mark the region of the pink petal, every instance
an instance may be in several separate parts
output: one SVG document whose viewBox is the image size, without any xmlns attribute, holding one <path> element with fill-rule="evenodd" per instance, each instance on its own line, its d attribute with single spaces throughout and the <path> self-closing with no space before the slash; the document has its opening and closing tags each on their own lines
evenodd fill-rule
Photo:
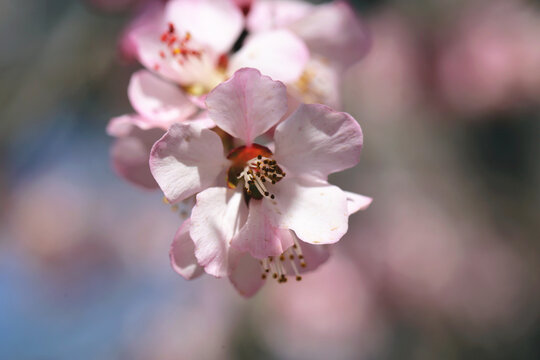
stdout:
<svg viewBox="0 0 540 360">
<path fill-rule="evenodd" d="M 237 71 L 232 78 L 216 87 L 207 97 L 206 102 L 210 117 L 214 120 L 217 126 L 233 136 L 244 140 L 247 145 L 251 144 L 256 137 L 262 134 L 278 123 L 287 110 L 287 94 L 285 86 L 280 82 L 274 81 L 267 76 L 263 76 L 257 69 L 245 68 Z"/>
<path fill-rule="evenodd" d="M 256 0 L 252 6 L 247 21 L 247 27 L 252 32 L 256 32 L 274 29 L 283 28 L 306 16 L 315 6 L 305 1 L 283 0 Z"/>
<path fill-rule="evenodd" d="M 267 201 L 268 216 L 277 216 L 279 220 L 279 227 L 293 230 L 300 240 L 314 244 L 329 244 L 337 242 L 346 232 L 348 228 L 348 218 L 347 199 L 345 193 L 340 189 L 325 182 L 311 179 L 291 178 L 287 177 L 271 188 L 275 195 L 275 202 L 265 199 L 261 201 Z"/>
<path fill-rule="evenodd" d="M 312 104 L 303 104 L 288 118 L 276 127 L 275 138 L 276 147 L 275 158 L 277 162 L 285 167 L 287 171 L 296 175 L 311 175 L 325 180 L 328 174 L 350 168 L 358 163 L 363 141 L 362 131 L 356 120 L 346 113 L 335 111 L 324 105 Z"/>
<path fill-rule="evenodd" d="M 230 274 L 229 265 L 229 257 L 230 243 L 240 227 L 244 223 L 247 216 L 247 208 L 240 192 L 222 187 L 213 187 L 200 192 L 197 196 L 196 204 L 192 210 L 190 235 L 195 244 L 195 255 L 200 265 L 204 267 L 207 273 L 217 277 L 222 277 Z"/>
<path fill-rule="evenodd" d="M 179 0 L 169 2 L 165 10 L 167 22 L 172 22 L 182 33 L 188 31 L 197 42 L 207 45 L 217 53 L 226 53 L 230 50 L 242 31 L 244 24 L 243 14 L 235 5 L 232 1 L 226 0 Z"/>
<path fill-rule="evenodd" d="M 264 285 L 265 281 L 261 278 L 261 268 L 258 260 L 254 258 L 247 253 L 240 253 L 231 249 L 229 260 L 231 264 L 230 269 L 229 280 L 240 294 L 245 297 L 250 297 L 256 294 L 260 288 Z"/>
<path fill-rule="evenodd" d="M 358 19 L 352 8 L 344 2 L 340 1 L 336 1 L 331 3 L 315 6 L 310 13 L 289 27 L 304 40 L 312 52 L 322 56 L 343 69 L 353 64 L 363 58 L 369 49 L 371 44 L 369 35 L 365 27 Z"/>
<path fill-rule="evenodd" d="M 189 235 L 190 223 L 190 219 L 186 219 L 175 235 L 175 236 L 169 252 L 171 264 L 175 271 L 186 279 L 189 280 L 193 279 L 199 276 L 203 273 L 203 268 L 198 263 L 194 254 L 195 248 L 194 244 Z"/>
<path fill-rule="evenodd" d="M 169 80 L 184 86 L 188 86 L 194 84 L 213 87 L 218 78 L 216 78 L 215 59 L 220 55 L 211 48 L 205 47 L 193 40 L 194 49 L 195 48 L 203 53 L 198 59 L 193 57 L 181 64 L 170 56 L 164 59 L 161 55 L 164 51 L 169 52 L 165 45 L 161 43 L 160 36 L 167 27 L 165 20 L 158 23 L 139 27 L 130 32 L 130 39 L 139 60 L 146 68 Z"/>
<path fill-rule="evenodd" d="M 110 120 L 106 128 L 107 134 L 114 137 L 121 137 L 128 136 L 132 131 L 134 126 L 144 130 L 150 129 L 152 127 L 145 118 L 142 117 L 137 114 L 130 114 L 117 117 Z"/>
<path fill-rule="evenodd" d="M 251 199 L 249 206 L 249 214 L 246 222 L 237 235 L 232 241 L 231 245 L 242 252 L 249 252 L 254 258 L 261 259 L 271 256 L 278 256 L 288 248 L 293 245 L 293 241 L 288 232 L 278 228 L 277 214 L 266 206 L 270 205 L 267 200 L 255 200 Z"/>
<path fill-rule="evenodd" d="M 108 127 L 109 134 L 116 134 L 120 135 L 113 144 L 111 150 L 111 155 L 113 167 L 116 173 L 132 184 L 149 189 L 154 189 L 158 187 L 150 171 L 148 163 L 151 149 L 154 143 L 163 135 L 164 131 L 156 128 L 142 129 L 137 125 L 137 117 L 124 116 L 112 120 Z M 132 123 L 129 119 L 133 119 Z"/>
<path fill-rule="evenodd" d="M 298 256 L 294 256 L 292 261 L 286 254 L 285 261 L 282 263 L 288 276 L 293 276 L 298 275 L 290 262 L 295 261 L 296 269 L 299 273 L 304 273 L 314 271 L 322 264 L 327 261 L 330 255 L 330 249 L 329 245 L 315 245 L 307 243 L 300 243 L 300 250 L 303 256 L 303 261 L 301 261 Z M 292 240 L 292 236 L 296 236 L 289 230 L 282 230 L 288 233 Z M 301 266 L 304 261 L 305 266 Z M 293 250 L 294 254 L 297 251 Z"/>
<path fill-rule="evenodd" d="M 347 200 L 348 212 L 350 216 L 358 211 L 367 209 L 369 207 L 373 200 L 372 198 L 362 195 L 346 191 L 343 192 L 347 195 Z"/>
<path fill-rule="evenodd" d="M 139 23 L 128 31 L 123 41 L 128 43 L 136 55 L 138 61 L 148 69 L 156 72 L 167 79 L 175 82 L 182 83 L 182 77 L 174 66 L 174 62 L 163 61 L 160 53 L 164 50 L 164 46 L 160 40 L 160 36 L 167 28 L 167 24 L 164 18 L 164 12 L 162 8 L 159 8 L 150 16 L 142 18 Z"/>
<path fill-rule="evenodd" d="M 194 126 L 190 124 L 173 124 L 167 133 L 153 146 L 150 157 L 150 168 L 153 175 L 168 200 L 172 203 L 176 203 L 189 197 L 206 188 L 216 184 L 218 175 L 225 169 L 228 163 L 223 154 L 222 142 L 218 135 L 210 130 Z"/>
<path fill-rule="evenodd" d="M 289 94 L 297 98 L 300 103 L 316 103 L 323 104 L 335 109 L 341 107 L 341 80 L 339 71 L 333 66 L 326 61 L 316 57 L 312 57 L 306 66 L 302 76 L 299 80 L 288 85 Z M 298 105 L 293 107 L 289 106 L 289 113 L 293 113 L 296 109 Z"/>
<path fill-rule="evenodd" d="M 303 41 L 291 32 L 286 30 L 275 30 L 255 34 L 247 38 L 245 43 L 239 51 L 232 56 L 229 70 L 231 73 L 243 67 L 251 67 L 260 70 L 264 75 L 268 75 L 273 79 L 282 81 L 287 83 L 296 81 L 302 73 L 309 59 L 309 51 Z"/>
<path fill-rule="evenodd" d="M 134 40 L 133 34 L 140 28 L 143 28 L 152 24 L 161 24 L 163 20 L 163 14 L 164 6 L 159 2 L 152 2 L 143 8 L 141 12 L 134 17 L 126 27 L 120 36 L 119 49 L 123 58 L 129 62 L 137 57 L 137 46 Z"/>
<path fill-rule="evenodd" d="M 141 115 L 153 121 L 156 127 L 160 127 L 167 129 L 172 121 L 181 121 L 192 115 L 197 110 L 195 106 L 187 97 L 179 87 L 165 81 L 145 70 L 140 70 L 132 75 L 128 89 L 128 95 L 132 105 L 137 111 Z"/>
<path fill-rule="evenodd" d="M 305 259 L 306 267 L 304 268 L 299 268 L 300 272 L 308 272 L 316 270 L 322 264 L 327 261 L 330 255 L 329 246 L 323 245 L 301 244 L 301 248 Z"/>
<path fill-rule="evenodd" d="M 212 119 L 209 116 L 208 112 L 206 111 L 202 111 L 194 117 L 190 118 L 191 119 L 186 120 L 186 122 L 194 126 L 202 128 L 206 128 L 210 129 L 216 126 Z"/>
</svg>

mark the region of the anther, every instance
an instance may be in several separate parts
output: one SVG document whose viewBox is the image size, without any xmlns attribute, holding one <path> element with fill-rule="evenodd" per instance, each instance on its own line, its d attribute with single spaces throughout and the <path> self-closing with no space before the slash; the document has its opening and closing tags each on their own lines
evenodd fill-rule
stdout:
<svg viewBox="0 0 540 360">
<path fill-rule="evenodd" d="M 304 269 L 307 265 L 304 259 L 304 256 L 301 250 L 298 237 L 297 238 L 296 234 L 292 231 L 290 232 L 293 238 L 294 244 L 292 247 L 294 251 L 300 260 L 300 266 Z"/>
</svg>

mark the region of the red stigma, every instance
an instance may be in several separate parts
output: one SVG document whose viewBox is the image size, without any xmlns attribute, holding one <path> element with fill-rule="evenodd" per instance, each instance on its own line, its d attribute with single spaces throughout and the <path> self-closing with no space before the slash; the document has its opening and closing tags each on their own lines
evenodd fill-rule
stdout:
<svg viewBox="0 0 540 360">
<path fill-rule="evenodd" d="M 223 54 L 219 57 L 217 65 L 219 67 L 217 68 L 226 69 L 227 69 L 228 65 L 228 61 L 229 61 L 227 54 Z"/>
<path fill-rule="evenodd" d="M 173 23 L 169 23 L 167 30 L 163 32 L 160 36 L 160 41 L 166 46 L 169 51 L 171 57 L 176 59 L 178 63 L 182 65 L 189 56 L 201 57 L 201 51 L 190 48 L 188 45 L 191 39 L 191 34 L 187 31 L 183 37 L 177 35 L 175 27 Z M 159 56 L 164 59 L 167 57 L 166 52 L 162 50 L 159 51 Z"/>
</svg>

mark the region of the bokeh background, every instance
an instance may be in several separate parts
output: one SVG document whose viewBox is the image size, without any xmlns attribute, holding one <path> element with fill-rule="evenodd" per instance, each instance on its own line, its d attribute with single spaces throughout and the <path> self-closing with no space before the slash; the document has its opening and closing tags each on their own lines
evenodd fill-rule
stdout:
<svg viewBox="0 0 540 360">
<path fill-rule="evenodd" d="M 121 180 L 111 170 L 105 125 L 111 117 L 130 112 L 126 92 L 129 76 L 138 66 L 119 56 L 118 39 L 141 1 L 57 0 L 4 0 L 0 2 L 0 330 L 0 359 L 275 359 L 540 359 L 540 2 L 522 0 L 358 0 L 352 3 L 370 29 L 374 43 L 368 56 L 349 71 L 345 85 L 345 110 L 354 115 L 364 129 L 365 145 L 360 165 L 330 179 L 344 188 L 374 197 L 370 210 L 351 216 L 349 233 L 335 246 L 331 261 L 299 283 L 267 284 L 254 299 L 243 300 L 226 281 L 205 277 L 188 283 L 171 270 L 167 251 L 181 219 L 161 202 L 161 193 L 140 191 Z"/>
</svg>

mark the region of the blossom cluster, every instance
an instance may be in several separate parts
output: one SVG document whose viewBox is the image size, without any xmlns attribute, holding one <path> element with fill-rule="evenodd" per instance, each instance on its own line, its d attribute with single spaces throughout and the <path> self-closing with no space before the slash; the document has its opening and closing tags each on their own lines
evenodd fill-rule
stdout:
<svg viewBox="0 0 540 360">
<path fill-rule="evenodd" d="M 170 256 L 173 269 L 188 280 L 205 273 L 218 277 L 228 277 L 240 294 L 248 297 L 254 295 L 269 277 L 281 283 L 292 277 L 300 281 L 304 272 L 315 269 L 330 256 L 326 244 L 336 243 L 347 232 L 349 215 L 370 205 L 371 198 L 345 191 L 328 183 L 328 175 L 352 167 L 358 163 L 364 137 L 359 124 L 349 114 L 332 109 L 340 107 L 340 85 L 345 70 L 364 56 L 370 46 L 366 31 L 348 5 L 342 2 L 314 5 L 299 1 L 172 0 L 153 4 L 130 24 L 122 40 L 122 47 L 145 67 L 132 75 L 128 88 L 128 96 L 135 112 L 112 119 L 107 128 L 107 133 L 116 138 L 111 151 L 113 165 L 117 173 L 129 182 L 147 189 L 160 188 L 167 203 L 173 206 L 183 203 L 191 214 L 181 225 L 171 246 Z"/>
</svg>

